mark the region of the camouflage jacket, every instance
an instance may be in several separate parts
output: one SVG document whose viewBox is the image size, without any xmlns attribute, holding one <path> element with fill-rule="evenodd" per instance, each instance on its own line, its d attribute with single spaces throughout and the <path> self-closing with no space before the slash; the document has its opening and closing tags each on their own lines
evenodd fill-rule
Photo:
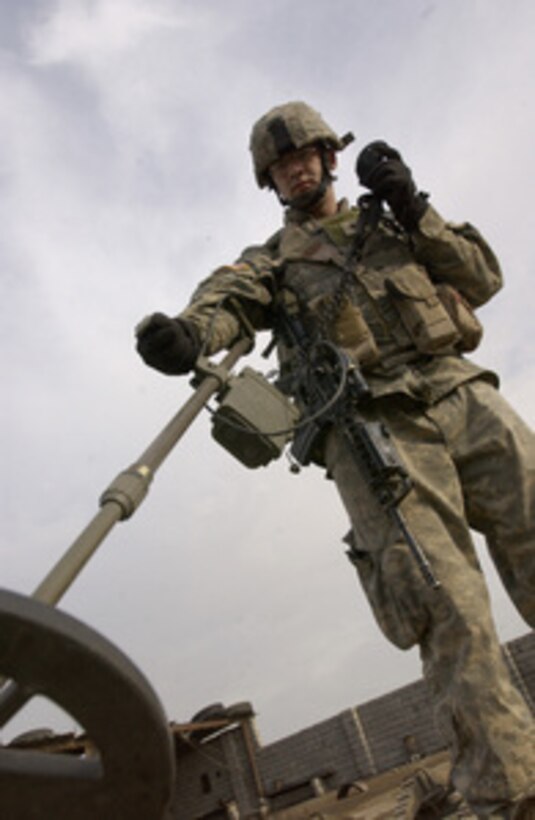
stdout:
<svg viewBox="0 0 535 820">
<path fill-rule="evenodd" d="M 490 298 L 502 285 L 502 274 L 494 254 L 475 228 L 467 223 L 458 225 L 445 222 L 430 205 L 416 230 L 408 234 L 386 213 L 367 233 L 357 255 L 353 251 L 359 211 L 342 200 L 336 215 L 319 221 L 289 210 L 282 229 L 262 245 L 245 248 L 236 263 L 219 268 L 200 284 L 181 317 L 196 324 L 209 354 L 231 345 L 242 333 L 270 329 L 276 324 L 277 306 L 280 299 L 358 360 L 376 397 L 399 392 L 429 404 L 435 401 L 463 382 L 480 376 L 496 380 L 462 355 L 477 345 L 480 327 L 472 311 Z M 279 344 L 279 358 L 286 364 L 292 355 Z"/>
</svg>

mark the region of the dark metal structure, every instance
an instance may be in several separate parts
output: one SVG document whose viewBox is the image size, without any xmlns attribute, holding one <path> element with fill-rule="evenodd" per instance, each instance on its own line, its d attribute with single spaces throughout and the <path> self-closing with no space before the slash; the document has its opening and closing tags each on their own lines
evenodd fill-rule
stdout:
<svg viewBox="0 0 535 820">
<path fill-rule="evenodd" d="M 0 596 L 0 669 L 16 683 L 18 708 L 36 694 L 45 696 L 65 709 L 77 722 L 85 727 L 96 753 L 83 758 L 15 749 L 0 749 L 0 801 L 2 815 L 11 820 L 39 820 L 75 817 L 79 820 L 161 820 L 172 795 L 174 768 L 174 754 L 164 712 L 149 683 L 127 657 L 101 636 L 77 620 L 44 604 L 11 592 L 1 591 Z M 11 716 L 10 708 L 3 716 L 3 722 Z"/>
</svg>

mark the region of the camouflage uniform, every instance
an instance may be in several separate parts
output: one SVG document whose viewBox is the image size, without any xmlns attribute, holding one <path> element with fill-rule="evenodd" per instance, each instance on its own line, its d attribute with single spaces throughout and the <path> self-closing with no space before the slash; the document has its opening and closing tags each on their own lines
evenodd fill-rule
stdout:
<svg viewBox="0 0 535 820">
<path fill-rule="evenodd" d="M 350 555 L 378 623 L 389 640 L 404 649 L 418 644 L 439 723 L 448 738 L 453 758 L 453 783 L 481 816 L 488 816 L 493 807 L 511 801 L 535 786 L 535 726 L 528 707 L 510 680 L 493 624 L 486 587 L 468 527 L 482 532 L 509 595 L 528 624 L 535 627 L 535 437 L 498 394 L 496 377 L 463 357 L 462 352 L 478 343 L 469 311 L 487 301 L 501 286 L 501 273 L 495 257 L 473 226 L 448 224 L 429 206 L 415 231 L 408 234 L 386 215 L 368 236 L 344 290 L 344 311 L 325 310 L 339 291 L 357 221 L 358 210 L 341 203 L 337 215 L 320 221 L 289 210 L 284 228 L 264 245 L 246 249 L 235 265 L 222 267 L 200 285 L 182 316 L 197 325 L 209 353 L 230 345 L 248 326 L 258 330 L 271 327 L 274 293 L 289 293 L 325 324 L 330 314 L 329 336 L 358 357 L 375 397 L 365 414 L 385 421 L 415 485 L 400 506 L 411 530 L 425 552 L 442 586 L 437 592 L 426 584 L 398 531 L 375 500 L 336 428 L 329 433 L 321 456 L 338 489 L 352 524 Z M 444 314 L 444 300 L 437 300 L 437 282 L 453 286 L 453 306 Z M 343 329 L 349 303 L 360 328 L 355 339 Z"/>
</svg>

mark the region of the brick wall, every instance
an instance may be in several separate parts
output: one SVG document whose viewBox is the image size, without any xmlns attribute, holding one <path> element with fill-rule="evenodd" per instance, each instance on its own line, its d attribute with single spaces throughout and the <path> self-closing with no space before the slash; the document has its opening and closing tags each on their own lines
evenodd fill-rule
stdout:
<svg viewBox="0 0 535 820">
<path fill-rule="evenodd" d="M 381 772 L 408 762 L 413 755 L 425 756 L 444 748 L 444 742 L 434 724 L 431 706 L 424 681 L 417 681 L 386 695 L 370 701 L 362 705 L 356 710 L 360 718 L 367 739 L 376 772 Z"/>
<path fill-rule="evenodd" d="M 184 820 L 207 813 L 221 806 L 221 802 L 230 800 L 234 797 L 232 781 L 223 752 L 220 739 L 216 739 L 208 744 L 201 744 L 188 747 L 179 747 L 177 758 L 176 773 L 176 784 L 175 817 Z"/>
<path fill-rule="evenodd" d="M 303 783 L 310 785 L 305 790 L 309 798 L 315 794 L 310 782 L 313 778 L 321 780 L 327 789 L 332 789 L 370 772 L 366 751 L 356 729 L 352 709 L 341 714 L 319 723 L 260 749 L 258 753 L 258 760 L 267 795 L 271 798 L 271 804 L 280 808 L 296 802 L 297 792 L 303 792 Z"/>
<path fill-rule="evenodd" d="M 512 641 L 505 645 L 506 658 L 509 662 L 515 681 L 523 693 L 525 698 L 530 706 L 533 713 L 535 714 L 535 633 L 532 633 Z"/>
<path fill-rule="evenodd" d="M 328 790 L 335 789 L 345 783 L 364 778 L 406 763 L 414 756 L 425 756 L 444 748 L 444 742 L 434 726 L 430 701 L 423 681 L 418 681 L 337 715 L 266 746 L 256 748 L 256 759 L 264 790 L 273 809 L 289 806 L 313 796 L 320 783 Z M 254 817 L 259 804 L 255 782 L 242 731 L 237 727 L 179 756 L 177 763 L 177 801 L 175 813 L 176 820 L 215 820 L 227 816 L 221 806 L 225 800 L 235 799 L 244 817 Z M 530 633 L 503 646 L 514 679 L 535 712 L 535 633 Z"/>
</svg>

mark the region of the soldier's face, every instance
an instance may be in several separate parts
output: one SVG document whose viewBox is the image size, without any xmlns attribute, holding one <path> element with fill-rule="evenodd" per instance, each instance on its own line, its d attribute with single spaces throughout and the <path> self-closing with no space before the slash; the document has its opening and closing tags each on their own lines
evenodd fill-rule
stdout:
<svg viewBox="0 0 535 820">
<path fill-rule="evenodd" d="M 312 145 L 298 150 L 289 152 L 270 166 L 270 172 L 272 180 L 280 196 L 286 201 L 291 201 L 312 191 L 321 183 L 323 172 L 320 151 Z"/>
</svg>

